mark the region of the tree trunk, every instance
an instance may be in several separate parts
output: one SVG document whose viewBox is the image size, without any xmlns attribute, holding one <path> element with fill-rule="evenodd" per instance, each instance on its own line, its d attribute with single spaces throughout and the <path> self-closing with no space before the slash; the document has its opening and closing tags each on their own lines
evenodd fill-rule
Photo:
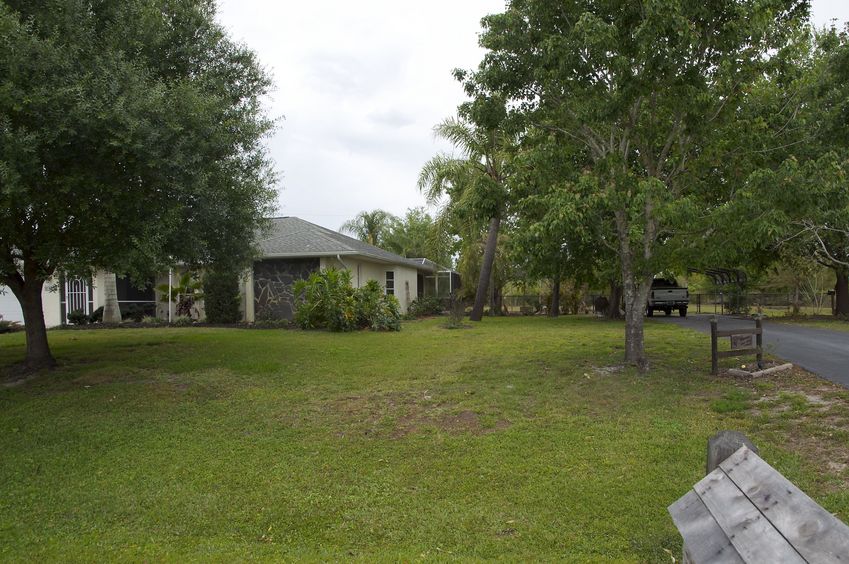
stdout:
<svg viewBox="0 0 849 564">
<path fill-rule="evenodd" d="M 835 309 L 834 314 L 840 316 L 849 316 L 849 273 L 845 270 L 839 270 L 836 272 L 837 280 L 835 287 Z"/>
<path fill-rule="evenodd" d="M 550 307 L 549 314 L 550 317 L 558 317 L 560 312 L 560 294 L 561 280 L 558 278 L 553 281 L 552 288 L 552 294 Z"/>
<path fill-rule="evenodd" d="M 480 275 L 475 297 L 475 301 L 470 316 L 470 321 L 481 321 L 483 315 L 483 311 L 487 296 L 487 292 L 492 271 L 497 243 L 498 233 L 500 226 L 500 217 L 492 217 L 490 223 L 482 264 Z"/>
<path fill-rule="evenodd" d="M 641 373 L 648 371 L 648 362 L 644 350 L 644 315 L 646 310 L 648 297 L 652 281 L 652 275 L 642 272 L 643 268 L 638 267 L 635 263 L 635 253 L 628 239 L 628 225 L 624 213 L 617 211 L 617 233 L 620 245 L 619 255 L 621 266 L 621 272 L 625 306 L 625 362 L 637 366 Z M 643 248 L 644 258 L 649 258 L 647 245 Z M 646 236 L 650 235 L 647 230 Z"/>
<path fill-rule="evenodd" d="M 494 280 L 490 281 L 491 289 L 490 315 L 496 315 L 501 316 L 505 314 L 503 304 L 503 296 L 501 288 L 496 286 Z"/>
<path fill-rule="evenodd" d="M 632 273 L 626 279 L 623 271 L 623 278 L 625 278 L 624 290 L 625 310 L 625 361 L 632 364 L 636 365 L 641 372 L 648 371 L 648 362 L 644 350 L 644 314 L 648 297 L 648 293 L 651 286 L 651 276 L 640 279 Z"/>
<path fill-rule="evenodd" d="M 117 324 L 121 322 L 122 318 L 118 301 L 117 292 L 117 282 L 115 272 L 104 272 L 104 290 L 103 323 Z"/>
<path fill-rule="evenodd" d="M 623 289 L 621 284 L 616 280 L 611 280 L 609 302 L 609 306 L 607 312 L 607 319 L 621 319 L 620 310 L 620 305 L 622 301 Z"/>
<path fill-rule="evenodd" d="M 50 351 L 44 319 L 42 297 L 43 280 L 35 279 L 26 279 L 20 283 L 9 285 L 21 305 L 24 321 L 27 348 L 24 366 L 26 370 L 33 371 L 52 368 L 57 364 Z"/>
</svg>

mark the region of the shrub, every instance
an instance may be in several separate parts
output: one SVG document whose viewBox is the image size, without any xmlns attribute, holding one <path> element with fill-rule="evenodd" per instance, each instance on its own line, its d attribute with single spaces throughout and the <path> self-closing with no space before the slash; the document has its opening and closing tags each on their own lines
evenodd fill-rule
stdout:
<svg viewBox="0 0 849 564">
<path fill-rule="evenodd" d="M 400 306 L 395 296 L 384 294 L 382 287 L 375 280 L 371 280 L 354 292 L 355 312 L 355 320 L 357 328 L 369 328 L 373 330 L 400 331 Z"/>
<path fill-rule="evenodd" d="M 375 281 L 370 281 L 363 287 L 356 290 L 352 288 L 350 271 L 342 270 L 330 269 L 312 273 L 308 279 L 298 281 L 294 286 L 294 291 L 298 299 L 295 315 L 295 322 L 303 329 L 326 328 L 332 331 L 349 331 L 359 328 L 369 328 L 373 330 L 400 330 L 400 309 L 396 297 L 385 295 L 380 285 Z"/>
<path fill-rule="evenodd" d="M 151 304 L 142 304 L 132 303 L 127 306 L 125 311 L 122 312 L 122 320 L 130 320 L 136 322 L 141 322 L 144 317 L 155 312 L 155 307 Z"/>
<path fill-rule="evenodd" d="M 172 325 L 179 327 L 191 326 L 194 323 L 191 317 L 187 315 L 179 315 L 172 319 Z"/>
<path fill-rule="evenodd" d="M 293 288 L 295 294 L 299 299 L 295 314 L 295 322 L 303 329 L 319 328 L 327 328 L 334 331 L 350 331 L 355 327 L 353 289 L 351 285 L 351 275 L 349 271 L 330 268 L 322 271 L 313 272 L 307 279 L 297 281 Z"/>
<path fill-rule="evenodd" d="M 89 323 L 89 315 L 81 310 L 77 310 L 70 312 L 67 316 L 68 322 L 74 325 L 85 325 Z"/>
<path fill-rule="evenodd" d="M 101 323 L 103 320 L 103 313 L 104 307 L 100 306 L 92 312 L 89 316 L 89 323 Z"/>
<path fill-rule="evenodd" d="M 432 296 L 430 297 L 417 298 L 411 302 L 408 308 L 408 316 L 415 318 L 433 315 L 438 315 L 443 312 L 442 299 Z"/>
<path fill-rule="evenodd" d="M 14 321 L 4 320 L 0 314 L 0 334 L 5 333 L 13 332 L 21 329 L 22 327 L 19 323 Z"/>
<path fill-rule="evenodd" d="M 151 325 L 158 325 L 164 323 L 162 322 L 164 321 L 157 317 L 147 315 L 142 317 L 141 322 L 141 323 Z"/>
<path fill-rule="evenodd" d="M 465 315 L 465 304 L 462 298 L 457 295 L 452 293 L 449 297 L 449 312 L 448 319 L 444 325 L 445 328 L 450 329 L 456 329 L 464 327 L 463 323 L 463 319 Z"/>
<path fill-rule="evenodd" d="M 238 323 L 241 319 L 241 314 L 239 308 L 240 297 L 239 292 L 239 275 L 235 270 L 226 268 L 210 270 L 206 275 L 203 282 L 205 311 L 207 321 L 211 323 Z"/>
</svg>

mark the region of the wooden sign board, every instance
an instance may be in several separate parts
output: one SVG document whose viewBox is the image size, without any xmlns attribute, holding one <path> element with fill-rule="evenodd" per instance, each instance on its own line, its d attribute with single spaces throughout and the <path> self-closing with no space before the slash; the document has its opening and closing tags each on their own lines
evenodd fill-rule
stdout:
<svg viewBox="0 0 849 564">
<path fill-rule="evenodd" d="M 742 335 L 734 335 L 730 336 L 732 350 L 745 349 L 749 349 L 753 347 L 753 334 L 744 334 Z"/>
</svg>

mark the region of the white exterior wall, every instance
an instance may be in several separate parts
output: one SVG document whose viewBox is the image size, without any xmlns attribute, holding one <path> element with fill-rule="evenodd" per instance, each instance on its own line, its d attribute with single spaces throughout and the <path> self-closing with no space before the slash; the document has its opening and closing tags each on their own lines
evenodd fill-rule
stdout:
<svg viewBox="0 0 849 564">
<path fill-rule="evenodd" d="M 93 301 L 92 310 L 93 311 L 100 307 L 104 306 L 105 302 L 105 278 L 108 272 L 97 270 L 92 277 L 91 288 Z"/>
<path fill-rule="evenodd" d="M 45 324 L 48 327 L 53 327 L 61 324 L 60 294 L 56 279 L 51 279 L 46 282 L 42 290 L 42 301 Z M 0 286 L 0 316 L 5 320 L 23 323 L 23 317 L 22 310 L 16 296 L 12 292 L 8 287 Z"/>
<path fill-rule="evenodd" d="M 48 327 L 53 327 L 61 325 L 62 321 L 61 314 L 61 295 L 58 283 L 58 279 L 52 278 L 45 283 L 42 292 L 42 302 L 45 324 Z"/>
<path fill-rule="evenodd" d="M 0 315 L 4 320 L 22 323 L 23 319 L 22 310 L 16 296 L 12 293 L 11 289 L 5 286 L 0 286 Z M 46 297 L 43 292 L 42 299 Z"/>
</svg>

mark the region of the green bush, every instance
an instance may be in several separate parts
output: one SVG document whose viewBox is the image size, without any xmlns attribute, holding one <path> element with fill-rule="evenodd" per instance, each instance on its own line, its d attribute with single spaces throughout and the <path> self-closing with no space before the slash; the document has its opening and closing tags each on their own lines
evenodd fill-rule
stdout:
<svg viewBox="0 0 849 564">
<path fill-rule="evenodd" d="M 85 325 L 89 323 L 89 315 L 82 310 L 77 310 L 70 312 L 67 316 L 68 322 L 74 325 Z"/>
<path fill-rule="evenodd" d="M 322 328 L 327 328 L 334 331 L 349 331 L 355 328 L 353 289 L 351 285 L 351 275 L 349 271 L 329 268 L 323 271 L 313 272 L 307 279 L 297 281 L 292 289 L 299 300 L 295 312 L 295 323 L 303 329 Z"/>
<path fill-rule="evenodd" d="M 428 297 L 418 298 L 412 301 L 408 307 L 408 316 L 415 318 L 433 315 L 438 315 L 443 312 L 442 299 L 432 296 Z"/>
<path fill-rule="evenodd" d="M 184 327 L 193 325 L 193 321 L 191 317 L 187 315 L 179 315 L 174 317 L 172 321 L 172 325 L 178 327 Z"/>
<path fill-rule="evenodd" d="M 0 334 L 4 333 L 8 333 L 22 329 L 22 325 L 14 321 L 4 320 L 0 314 Z"/>
<path fill-rule="evenodd" d="M 400 330 L 400 310 L 397 298 L 385 295 L 380 285 L 375 281 L 369 281 L 364 287 L 354 290 L 351 285 L 351 275 L 349 271 L 330 268 L 325 270 L 312 273 L 308 279 L 297 281 L 293 290 L 298 298 L 295 315 L 295 323 L 303 329 L 326 328 L 332 331 L 351 331 L 355 329 L 369 328 L 373 330 Z"/>
<path fill-rule="evenodd" d="M 234 270 L 222 268 L 212 270 L 207 273 L 203 283 L 206 320 L 211 323 L 238 323 L 241 319 L 241 314 L 239 308 L 240 297 L 239 292 L 239 274 Z"/>
<path fill-rule="evenodd" d="M 89 323 L 101 323 L 103 320 L 103 313 L 104 307 L 100 306 L 91 313 L 89 317 Z"/>
<path fill-rule="evenodd" d="M 144 304 L 130 303 L 122 313 L 122 320 L 130 320 L 134 322 L 141 322 L 144 317 L 155 312 L 155 306 L 148 304 Z M 102 312 L 101 314 L 101 320 L 102 318 Z"/>
<path fill-rule="evenodd" d="M 361 288 L 355 290 L 354 294 L 356 327 L 361 328 L 369 328 L 373 330 L 394 331 L 400 331 L 400 306 L 398 300 L 392 295 L 386 295 L 378 282 L 370 280 Z"/>
</svg>

